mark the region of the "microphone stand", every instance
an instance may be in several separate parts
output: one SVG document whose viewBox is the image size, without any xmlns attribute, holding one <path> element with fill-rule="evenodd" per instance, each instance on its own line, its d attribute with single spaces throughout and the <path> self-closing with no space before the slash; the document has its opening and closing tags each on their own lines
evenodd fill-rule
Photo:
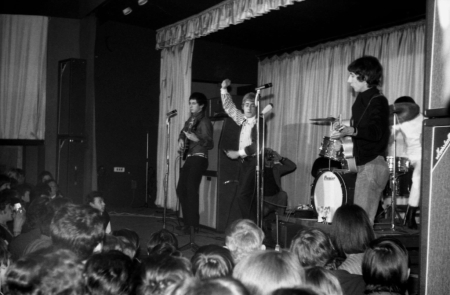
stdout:
<svg viewBox="0 0 450 295">
<path fill-rule="evenodd" d="M 171 116 L 168 116 L 166 120 L 166 129 L 167 133 L 166 142 L 166 172 L 164 178 L 164 198 L 163 219 L 163 229 L 166 229 L 166 216 L 167 206 L 168 190 L 169 170 L 170 165 L 169 164 L 170 160 L 169 162 L 170 156 L 169 158 L 170 130 L 170 122 Z"/>
<path fill-rule="evenodd" d="M 259 120 L 260 116 L 260 106 L 259 102 L 260 92 L 259 88 L 256 93 L 255 99 L 255 103 L 257 118 L 256 116 L 257 132 L 257 149 L 256 156 L 257 154 L 256 175 L 256 186 L 257 188 L 256 193 L 257 215 L 257 225 L 261 228 L 263 228 L 263 203 L 262 199 L 264 194 L 263 187 L 263 179 L 264 167 L 261 163 L 264 158 L 264 145 L 261 149 L 260 128 Z M 263 117 L 263 133 L 264 131 L 264 115 Z M 263 139 L 262 146 L 265 143 Z M 264 138 L 264 132 L 263 135 Z"/>
</svg>

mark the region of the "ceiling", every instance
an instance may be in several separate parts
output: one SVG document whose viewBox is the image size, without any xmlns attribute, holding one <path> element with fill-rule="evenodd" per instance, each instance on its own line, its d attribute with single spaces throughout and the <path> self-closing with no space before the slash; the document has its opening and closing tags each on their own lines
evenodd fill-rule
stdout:
<svg viewBox="0 0 450 295">
<path fill-rule="evenodd" d="M 263 55 L 279 54 L 292 51 L 330 41 L 419 20 L 424 19 L 426 11 L 426 0 L 305 0 L 233 26 L 201 38 L 201 39 L 247 49 L 251 49 Z M 100 24 L 107 21 L 114 21 L 156 30 L 196 14 L 223 1 L 224 0 L 149 0 L 145 5 L 139 6 L 136 0 L 14 0 L 1 2 L 0 7 L 0 13 L 46 15 L 50 16 L 72 18 L 81 18 L 91 13 L 95 13 L 99 20 Z M 129 6 L 133 11 L 128 15 L 124 15 L 122 11 Z"/>
</svg>

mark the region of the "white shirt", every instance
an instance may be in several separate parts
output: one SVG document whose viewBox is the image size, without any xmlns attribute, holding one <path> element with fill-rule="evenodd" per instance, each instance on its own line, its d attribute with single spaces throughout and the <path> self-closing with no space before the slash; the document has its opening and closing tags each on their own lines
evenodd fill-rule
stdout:
<svg viewBox="0 0 450 295">
<path fill-rule="evenodd" d="M 246 147 L 252 144 L 252 140 L 251 135 L 252 129 L 254 126 L 256 122 L 256 116 L 255 116 L 251 118 L 248 118 L 243 122 L 240 135 L 239 144 L 239 150 L 238 152 L 241 157 L 245 157 L 248 156 L 245 152 L 245 147 Z"/>
</svg>

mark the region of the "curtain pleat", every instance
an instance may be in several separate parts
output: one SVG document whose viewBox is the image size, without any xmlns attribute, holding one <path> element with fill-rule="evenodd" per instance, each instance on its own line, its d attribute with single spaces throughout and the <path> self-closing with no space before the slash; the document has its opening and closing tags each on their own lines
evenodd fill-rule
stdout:
<svg viewBox="0 0 450 295">
<path fill-rule="evenodd" d="M 384 83 L 382 90 L 391 104 L 397 98 L 404 95 L 412 96 L 418 105 L 423 106 L 424 72 L 425 28 L 424 21 L 321 45 L 317 47 L 290 54 L 263 60 L 259 64 L 258 76 L 259 84 L 272 82 L 274 87 L 263 91 L 263 95 L 269 99 L 262 99 L 262 107 L 271 102 L 275 105 L 273 113 L 267 121 L 268 128 L 266 146 L 271 147 L 295 162 L 299 166 L 295 172 L 283 178 L 283 187 L 288 193 L 290 206 L 310 203 L 312 179 L 311 170 L 314 161 L 318 156 L 322 138 L 330 134 L 330 127 L 311 124 L 311 118 L 337 117 L 341 113 L 343 118 L 350 118 L 354 97 L 347 83 L 348 75 L 347 66 L 355 59 L 365 55 L 373 55 L 379 58 L 384 68 Z"/>
<path fill-rule="evenodd" d="M 191 72 L 192 58 L 194 46 L 194 39 L 179 45 L 174 46 L 170 48 L 164 48 L 161 53 L 160 88 L 160 100 L 158 140 L 158 152 L 157 171 L 159 171 L 157 184 L 162 184 L 158 186 L 156 204 L 162 206 L 164 205 L 164 177 L 167 170 L 166 163 L 167 132 L 166 113 L 174 109 L 178 110 L 178 115 L 172 118 L 170 122 L 169 150 L 168 151 L 170 161 L 169 170 L 167 205 L 168 208 L 175 209 L 177 202 L 176 187 L 176 183 L 179 164 L 179 160 L 177 151 L 178 147 L 178 135 L 183 126 L 184 122 L 189 118 L 188 99 L 191 93 Z"/>
<path fill-rule="evenodd" d="M 184 42 L 190 40 L 201 37 L 225 28 L 229 26 L 238 24 L 251 18 L 257 17 L 269 12 L 304 0 L 226 0 L 194 16 L 176 23 L 157 30 L 157 34 L 156 38 L 157 42 L 156 49 L 160 49 L 173 46 Z"/>
<path fill-rule="evenodd" d="M 0 139 L 29 139 L 40 140 L 44 139 L 45 127 L 46 69 L 46 53 L 48 18 L 39 16 L 5 15 L 0 15 L 0 135 Z"/>
</svg>

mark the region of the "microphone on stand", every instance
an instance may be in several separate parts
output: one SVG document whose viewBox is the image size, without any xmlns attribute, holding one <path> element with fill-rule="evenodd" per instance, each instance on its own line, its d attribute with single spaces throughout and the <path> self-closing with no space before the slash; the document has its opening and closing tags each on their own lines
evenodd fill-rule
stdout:
<svg viewBox="0 0 450 295">
<path fill-rule="evenodd" d="M 262 116 L 263 116 L 269 112 L 273 109 L 273 104 L 271 103 L 269 103 L 262 111 L 260 114 Z"/>
<path fill-rule="evenodd" d="M 256 91 L 268 88 L 271 88 L 272 87 L 272 83 L 268 83 L 263 85 L 262 85 L 254 89 L 256 90 Z"/>
<path fill-rule="evenodd" d="M 167 117 L 172 117 L 177 115 L 177 110 L 175 109 L 171 111 L 166 114 Z"/>
</svg>

